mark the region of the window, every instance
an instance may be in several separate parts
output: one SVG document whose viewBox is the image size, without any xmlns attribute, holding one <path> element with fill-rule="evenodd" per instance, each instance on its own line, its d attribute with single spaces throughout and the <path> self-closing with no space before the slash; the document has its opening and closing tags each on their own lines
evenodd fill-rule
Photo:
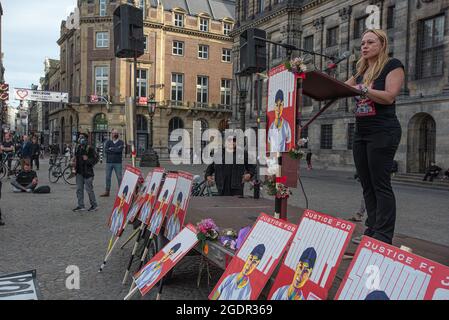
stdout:
<svg viewBox="0 0 449 320">
<path fill-rule="evenodd" d="M 148 71 L 144 69 L 138 69 L 137 72 L 137 84 L 138 96 L 141 97 L 147 97 L 148 89 Z"/>
<path fill-rule="evenodd" d="M 333 140 L 333 126 L 329 124 L 325 125 L 321 125 L 321 149 L 332 149 Z"/>
<path fill-rule="evenodd" d="M 148 52 L 148 37 L 146 34 L 144 37 L 144 51 L 147 52 Z"/>
<path fill-rule="evenodd" d="M 327 30 L 327 47 L 329 47 L 336 46 L 338 43 L 338 27 L 334 27 Z"/>
<path fill-rule="evenodd" d="M 230 106 L 231 104 L 231 80 L 227 79 L 222 79 L 221 82 L 221 104 L 226 106 Z"/>
<path fill-rule="evenodd" d="M 207 104 L 208 102 L 208 77 L 202 76 L 198 76 L 197 81 L 197 102 L 201 104 Z"/>
<path fill-rule="evenodd" d="M 354 137 L 355 133 L 355 124 L 353 123 L 349 123 L 351 124 L 348 124 L 347 145 L 347 149 L 349 150 L 353 150 Z"/>
<path fill-rule="evenodd" d="M 199 45 L 198 56 L 201 59 L 208 59 L 209 55 L 209 46 L 205 45 Z"/>
<path fill-rule="evenodd" d="M 222 62 L 231 62 L 231 49 L 223 49 L 222 54 Z"/>
<path fill-rule="evenodd" d="M 365 16 L 355 20 L 354 35 L 354 39 L 358 39 L 362 37 L 363 34 L 366 30 L 366 22 L 367 16 Z"/>
<path fill-rule="evenodd" d="M 146 16 L 146 0 L 139 0 L 139 8 L 143 10 L 143 17 L 145 20 Z"/>
<path fill-rule="evenodd" d="M 241 20 L 244 21 L 246 21 L 248 16 L 248 11 L 249 1 L 241 1 L 242 11 L 241 9 L 242 15 Z"/>
<path fill-rule="evenodd" d="M 209 31 L 209 19 L 205 18 L 200 18 L 200 31 L 207 32 Z"/>
<path fill-rule="evenodd" d="M 107 66 L 97 66 L 99 67 L 95 67 L 95 95 L 100 96 L 107 96 L 109 92 L 108 90 L 109 82 L 109 67 Z"/>
<path fill-rule="evenodd" d="M 173 41 L 173 55 L 177 55 L 181 56 L 183 55 L 184 43 L 184 42 L 177 41 Z"/>
<path fill-rule="evenodd" d="M 108 48 L 109 46 L 109 33 L 107 32 L 97 32 L 96 35 L 96 47 L 99 48 Z"/>
<path fill-rule="evenodd" d="M 224 23 L 224 27 L 223 25 L 224 31 L 224 35 L 229 35 L 232 30 L 232 24 L 230 23 Z"/>
<path fill-rule="evenodd" d="M 265 5 L 265 1 L 263 0 L 257 0 L 257 13 L 260 13 L 264 11 Z"/>
<path fill-rule="evenodd" d="M 418 27 L 417 70 L 416 74 L 418 79 L 423 78 L 443 75 L 444 47 L 444 29 L 445 31 L 444 20 L 445 16 L 441 15 L 433 18 L 421 21 Z"/>
<path fill-rule="evenodd" d="M 387 29 L 391 29 L 394 28 L 394 22 L 395 6 L 389 6 L 387 10 Z"/>
<path fill-rule="evenodd" d="M 184 27 L 184 15 L 180 13 L 175 13 L 174 18 L 174 23 L 176 27 Z"/>
<path fill-rule="evenodd" d="M 314 37 L 315 36 L 311 35 L 304 38 L 304 50 L 311 51 L 315 50 L 314 49 Z"/>
<path fill-rule="evenodd" d="M 106 17 L 107 9 L 107 0 L 99 0 L 99 5 L 100 13 L 99 11 L 100 16 L 104 17 L 105 15 Z"/>
<path fill-rule="evenodd" d="M 171 100 L 180 102 L 183 101 L 183 89 L 184 89 L 183 85 L 184 79 L 183 80 L 184 76 L 183 74 L 172 73 L 171 90 Z"/>
</svg>

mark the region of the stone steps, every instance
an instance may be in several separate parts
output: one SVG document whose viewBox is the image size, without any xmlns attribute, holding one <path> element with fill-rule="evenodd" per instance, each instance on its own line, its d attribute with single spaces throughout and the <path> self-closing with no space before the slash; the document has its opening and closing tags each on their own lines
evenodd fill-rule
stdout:
<svg viewBox="0 0 449 320">
<path fill-rule="evenodd" d="M 427 181 L 423 181 L 424 174 L 418 174 L 412 173 L 410 174 L 397 174 L 392 180 L 393 184 L 407 185 L 414 186 L 431 189 L 444 190 L 449 190 L 449 180 L 441 180 L 441 176 L 437 178 L 435 178 L 433 182 Z"/>
</svg>

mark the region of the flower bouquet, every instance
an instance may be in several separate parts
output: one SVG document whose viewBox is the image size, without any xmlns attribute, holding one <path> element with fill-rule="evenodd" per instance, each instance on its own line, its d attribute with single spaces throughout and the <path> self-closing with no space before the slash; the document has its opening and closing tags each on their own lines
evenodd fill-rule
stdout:
<svg viewBox="0 0 449 320">
<path fill-rule="evenodd" d="M 219 229 L 215 223 L 212 219 L 205 219 L 196 225 L 199 231 L 197 237 L 200 242 L 201 240 L 203 252 L 207 255 L 209 250 L 208 246 L 206 242 L 208 240 L 213 241 L 218 239 L 219 235 Z"/>
<path fill-rule="evenodd" d="M 236 231 L 232 229 L 226 229 L 221 232 L 220 241 L 222 245 L 226 248 L 228 248 L 234 251 L 236 250 L 236 246 L 237 242 L 236 242 L 238 235 Z"/>
<path fill-rule="evenodd" d="M 284 64 L 287 69 L 288 70 L 293 73 L 298 74 L 301 78 L 305 79 L 305 72 L 307 72 L 307 67 L 304 61 L 301 57 L 297 57 L 292 60 L 285 62 L 285 64 Z"/>
</svg>

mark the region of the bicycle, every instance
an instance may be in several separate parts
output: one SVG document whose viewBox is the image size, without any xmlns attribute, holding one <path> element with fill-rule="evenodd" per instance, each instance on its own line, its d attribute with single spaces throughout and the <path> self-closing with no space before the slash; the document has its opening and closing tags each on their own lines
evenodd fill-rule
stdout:
<svg viewBox="0 0 449 320">
<path fill-rule="evenodd" d="M 21 159 L 16 156 L 11 156 L 6 153 L 3 153 L 2 156 L 0 167 L 0 180 L 2 180 L 7 174 L 8 178 L 12 175 L 16 176 L 20 171 L 21 167 L 21 163 L 20 160 Z M 11 170 L 8 166 L 8 160 L 12 160 L 11 166 Z"/>
<path fill-rule="evenodd" d="M 57 183 L 61 177 L 62 177 L 65 182 L 70 185 L 76 185 L 76 176 L 72 171 L 72 167 L 70 164 L 66 164 L 66 157 L 57 157 L 52 163 L 49 168 L 49 181 L 52 183 Z M 63 165 L 64 162 L 64 167 Z"/>
<path fill-rule="evenodd" d="M 195 176 L 194 178 L 191 195 L 195 197 L 210 197 L 215 196 L 219 193 L 213 191 L 212 189 L 213 185 L 209 184 L 207 180 L 205 180 L 201 181 L 201 177 L 199 176 Z"/>
</svg>

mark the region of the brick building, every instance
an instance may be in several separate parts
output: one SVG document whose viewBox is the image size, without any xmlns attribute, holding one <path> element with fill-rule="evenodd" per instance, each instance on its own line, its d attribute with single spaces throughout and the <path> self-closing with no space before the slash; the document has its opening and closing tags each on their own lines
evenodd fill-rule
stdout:
<svg viewBox="0 0 449 320">
<path fill-rule="evenodd" d="M 449 167 L 449 55 L 449 0 L 404 0 L 362 1 L 346 0 L 342 1 L 328 0 L 239 0 L 236 4 L 236 14 L 237 24 L 234 32 L 234 65 L 238 66 L 239 34 L 246 29 L 253 27 L 266 30 L 268 38 L 273 41 L 292 44 L 304 49 L 311 50 L 331 56 L 337 56 L 348 50 L 353 54 L 348 62 L 341 63 L 334 76 L 343 81 L 349 78 L 355 68 L 355 64 L 360 55 L 360 36 L 366 28 L 367 10 L 368 5 L 376 5 L 379 9 L 380 26 L 389 34 L 391 48 L 390 55 L 401 60 L 406 67 L 406 83 L 397 102 L 397 114 L 403 129 L 402 141 L 396 157 L 400 172 L 423 172 L 432 160 L 444 168 Z M 313 150 L 315 166 L 333 169 L 354 170 L 352 154 L 352 142 L 354 130 L 353 101 L 350 99 L 341 101 L 325 113 L 303 134 L 310 138 L 309 147 Z M 263 94 L 258 97 L 252 94 L 252 103 L 247 103 L 247 126 L 256 127 L 257 111 L 253 106 L 262 105 L 266 111 L 266 80 L 259 80 L 264 81 Z M 285 50 L 269 44 L 268 57 L 270 67 L 280 64 L 287 59 Z M 319 110 L 322 104 L 307 98 L 303 110 L 304 123 Z M 323 58 L 315 57 L 315 64 L 318 69 L 324 69 L 328 61 Z M 233 111 L 232 123 L 238 125 L 239 112 L 236 106 Z M 255 103 L 256 98 L 260 99 L 259 104 Z"/>
<path fill-rule="evenodd" d="M 202 121 L 202 128 L 222 128 L 227 126 L 227 121 L 231 114 L 231 93 L 232 63 L 231 59 L 232 39 L 229 34 L 234 24 L 234 1 L 226 0 L 152 0 L 136 1 L 136 5 L 144 8 L 144 32 L 146 40 L 145 54 L 138 59 L 138 91 L 140 97 L 150 97 L 153 93 L 158 104 L 154 118 L 154 147 L 162 157 L 166 157 L 173 143 L 168 140 L 170 132 L 178 128 L 192 129 L 194 120 Z M 50 106 L 50 131 L 58 134 L 57 143 L 70 143 L 74 132 L 87 132 L 95 146 L 108 137 L 108 133 L 114 128 L 125 134 L 125 98 L 134 92 L 130 80 L 133 76 L 132 60 L 115 58 L 112 14 L 116 7 L 125 1 L 96 0 L 92 1 L 77 1 L 80 12 L 80 28 L 68 30 L 65 20 L 61 25 L 61 35 L 58 41 L 60 48 L 60 80 L 53 83 L 57 90 L 69 92 L 70 104 Z M 140 154 L 147 149 L 149 142 L 149 118 L 147 106 L 137 106 L 137 147 Z M 99 102 L 92 102 L 91 95 L 101 97 Z M 102 97 L 112 103 L 106 105 Z"/>
</svg>

